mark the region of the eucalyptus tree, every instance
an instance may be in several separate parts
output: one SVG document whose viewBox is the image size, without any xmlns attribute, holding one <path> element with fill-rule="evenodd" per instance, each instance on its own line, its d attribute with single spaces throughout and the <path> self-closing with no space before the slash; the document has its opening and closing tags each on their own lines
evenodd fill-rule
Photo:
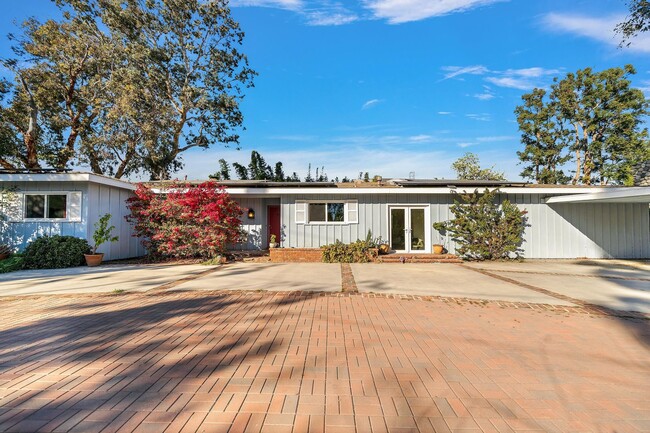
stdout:
<svg viewBox="0 0 650 433">
<path fill-rule="evenodd" d="M 64 169 L 72 162 L 87 163 L 94 172 L 110 174 L 119 177 L 138 171 L 148 172 L 153 179 L 169 178 L 173 172 L 182 167 L 182 153 L 193 148 L 206 148 L 216 144 L 236 145 L 243 118 L 239 105 L 255 74 L 241 50 L 244 34 L 230 15 L 226 0 L 56 0 L 62 11 L 62 18 L 41 23 L 32 19 L 24 23 L 22 38 L 15 38 L 15 58 L 3 61 L 16 75 L 15 84 L 9 88 L 5 83 L 0 89 L 4 96 L 0 114 L 0 163 L 3 167 L 16 166 L 35 168 L 43 163 Z"/>
<path fill-rule="evenodd" d="M 547 99 L 537 89 L 523 96 L 524 104 L 516 109 L 525 149 L 519 155 L 523 162 L 537 158 L 535 152 L 542 153 L 548 150 L 551 154 L 550 162 L 573 164 L 574 168 L 571 183 L 594 184 L 627 184 L 631 182 L 633 165 L 650 159 L 650 151 L 647 128 L 643 127 L 644 117 L 648 115 L 648 103 L 642 91 L 632 87 L 628 77 L 636 72 L 630 64 L 622 68 L 612 68 L 598 72 L 588 68 L 569 73 L 561 81 L 556 78 Z M 571 153 L 571 158 L 566 160 L 562 153 L 565 149 Z M 562 178 L 564 172 L 554 172 L 552 177 Z M 540 134 L 540 139 L 535 138 L 530 134 Z M 557 170 L 559 165 L 549 165 Z M 556 139 L 555 146 L 550 144 Z"/>
<path fill-rule="evenodd" d="M 647 32 L 650 28 L 650 1 L 646 0 L 628 0 L 629 14 L 624 21 L 618 24 L 615 29 L 617 33 L 621 34 L 623 38 L 622 45 L 630 45 L 632 38 L 637 36 L 641 33 Z"/>
</svg>

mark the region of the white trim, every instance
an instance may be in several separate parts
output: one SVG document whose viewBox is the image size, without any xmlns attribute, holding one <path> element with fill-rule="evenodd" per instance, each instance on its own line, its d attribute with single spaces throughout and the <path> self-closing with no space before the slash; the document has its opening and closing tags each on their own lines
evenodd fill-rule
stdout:
<svg viewBox="0 0 650 433">
<path fill-rule="evenodd" d="M 551 197 L 545 200 L 549 204 L 556 203 L 594 202 L 640 203 L 650 203 L 650 187 L 627 187 L 629 188 L 603 191 L 601 190 L 595 193 L 581 194 L 574 194 Z"/>
<path fill-rule="evenodd" d="M 410 220 L 410 209 L 424 209 L 425 238 L 424 242 L 425 244 L 423 250 L 410 250 L 410 244 L 405 241 L 406 250 L 395 250 L 396 253 L 413 254 L 427 254 L 432 252 L 432 234 L 431 211 L 431 204 L 422 203 L 424 204 L 410 203 L 403 204 L 397 203 L 387 203 L 387 219 L 388 237 L 387 241 L 392 249 L 391 228 L 392 230 L 391 217 L 391 209 L 405 209 L 405 223 Z"/>
<path fill-rule="evenodd" d="M 21 204 L 22 216 L 21 220 L 12 222 L 28 223 L 39 222 L 74 222 L 70 217 L 71 195 L 79 192 L 77 191 L 29 191 L 27 192 L 23 192 L 17 193 L 22 196 Z M 44 209 L 44 213 L 47 213 L 48 205 L 48 196 L 60 196 L 62 195 L 66 197 L 66 218 L 27 218 L 26 215 L 27 214 L 26 209 L 27 204 L 26 200 L 26 196 L 31 196 L 33 195 L 40 195 L 45 196 Z"/>
<path fill-rule="evenodd" d="M 91 173 L 34 173 L 30 174 L 24 173 L 18 173 L 14 174 L 0 174 L 0 182 L 87 182 L 100 184 L 130 190 L 132 191 L 136 189 L 136 185 L 130 182 Z"/>
<path fill-rule="evenodd" d="M 306 200 L 296 201 L 296 203 L 301 202 L 306 204 L 305 211 L 305 220 L 304 224 L 309 225 L 344 225 L 353 224 L 353 222 L 349 221 L 348 214 L 348 207 L 349 203 L 353 202 L 357 202 L 357 213 L 358 211 L 358 204 L 357 200 L 347 200 L 328 199 L 324 200 Z M 344 215 L 343 214 L 344 220 L 342 221 L 311 221 L 309 213 L 310 204 L 324 204 L 326 205 L 331 203 L 342 204 L 344 205 L 343 211 Z M 325 214 L 327 219 L 327 206 Z M 358 222 L 358 214 L 357 216 L 357 224 Z"/>
<path fill-rule="evenodd" d="M 439 187 L 406 187 L 340 188 L 335 187 L 327 188 L 307 188 L 303 187 L 269 188 L 226 187 L 224 191 L 233 196 L 241 195 L 258 197 L 288 195 L 302 196 L 317 195 L 334 195 L 355 196 L 361 194 L 382 194 L 391 195 L 414 194 L 435 194 L 472 193 L 477 189 L 482 192 L 486 187 L 459 188 Z M 543 195 L 556 194 L 560 195 L 573 194 L 583 194 L 603 192 L 606 188 L 598 187 L 566 187 L 562 188 L 554 187 L 503 187 L 498 189 L 502 194 Z M 613 192 L 627 189 L 631 187 L 623 187 L 619 188 L 610 188 Z M 487 187 L 492 190 L 497 188 Z"/>
</svg>

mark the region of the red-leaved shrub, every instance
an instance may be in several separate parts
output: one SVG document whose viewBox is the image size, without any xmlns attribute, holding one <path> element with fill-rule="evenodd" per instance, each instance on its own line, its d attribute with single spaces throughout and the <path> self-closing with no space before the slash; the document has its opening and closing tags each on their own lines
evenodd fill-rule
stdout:
<svg viewBox="0 0 650 433">
<path fill-rule="evenodd" d="M 161 194 L 155 193 L 147 186 L 139 184 L 135 192 L 135 196 L 128 199 L 127 205 L 131 213 L 125 218 L 134 225 L 135 235 L 139 237 L 150 255 L 165 257 L 194 258 L 212 258 L 224 253 L 229 245 L 242 241 L 241 220 L 242 210 L 223 188 L 214 182 L 207 182 L 197 185 L 192 185 L 185 182 L 176 182 L 165 186 L 165 191 Z"/>
</svg>

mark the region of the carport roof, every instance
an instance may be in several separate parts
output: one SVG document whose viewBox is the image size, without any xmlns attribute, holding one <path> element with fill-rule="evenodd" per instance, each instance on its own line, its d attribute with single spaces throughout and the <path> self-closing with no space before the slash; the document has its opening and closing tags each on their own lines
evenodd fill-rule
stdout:
<svg viewBox="0 0 650 433">
<path fill-rule="evenodd" d="M 566 195 L 551 197 L 546 200 L 546 204 L 561 203 L 650 203 L 650 187 L 632 187 L 628 188 L 621 188 L 613 190 L 607 190 L 591 193 Z"/>
</svg>

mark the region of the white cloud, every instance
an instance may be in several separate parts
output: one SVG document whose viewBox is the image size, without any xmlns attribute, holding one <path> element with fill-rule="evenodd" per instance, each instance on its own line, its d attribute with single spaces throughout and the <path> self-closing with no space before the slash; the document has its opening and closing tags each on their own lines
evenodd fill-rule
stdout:
<svg viewBox="0 0 650 433">
<path fill-rule="evenodd" d="M 458 143 L 458 147 L 463 148 L 465 148 L 476 145 L 476 143 L 468 142 L 461 142 L 463 143 Z"/>
<path fill-rule="evenodd" d="M 358 20 L 358 18 L 356 15 L 348 13 L 333 13 L 324 11 L 306 12 L 307 24 L 314 26 L 335 26 L 348 24 Z"/>
<path fill-rule="evenodd" d="M 361 109 L 364 110 L 368 109 L 382 102 L 382 100 L 378 99 L 372 99 L 367 101 L 363 104 Z"/>
<path fill-rule="evenodd" d="M 358 20 L 360 18 L 356 14 L 346 8 L 340 3 L 327 0 L 322 0 L 308 3 L 304 0 L 232 0 L 230 4 L 233 7 L 247 7 L 251 6 L 275 8 L 289 10 L 293 11 L 303 16 L 306 24 L 313 26 L 335 26 L 347 24 Z"/>
<path fill-rule="evenodd" d="M 469 113 L 471 114 L 466 114 L 465 116 L 473 120 L 482 121 L 491 121 L 491 115 L 488 113 Z"/>
<path fill-rule="evenodd" d="M 264 7 L 285 9 L 292 10 L 300 10 L 303 6 L 303 0 L 230 0 L 230 6 L 235 7 Z"/>
<path fill-rule="evenodd" d="M 484 136 L 480 137 L 477 137 L 476 140 L 477 142 L 481 143 L 488 142 L 486 143 L 497 142 L 510 141 L 516 139 L 516 137 L 512 136 Z"/>
<path fill-rule="evenodd" d="M 611 46 L 615 48 L 619 46 L 622 38 L 614 32 L 615 26 L 626 18 L 624 14 L 601 17 L 595 17 L 586 15 L 574 14 L 548 13 L 542 19 L 542 23 L 548 30 L 569 33 L 595 40 Z M 626 48 L 634 51 L 647 53 L 650 52 L 650 35 L 646 33 L 641 33 L 630 41 L 630 46 Z"/>
<path fill-rule="evenodd" d="M 365 6 L 372 11 L 374 18 L 385 19 L 392 24 L 396 24 L 420 20 L 432 17 L 441 16 L 457 12 L 461 12 L 478 7 L 496 3 L 505 0 L 365 0 Z"/>
<path fill-rule="evenodd" d="M 460 67 L 458 66 L 443 66 L 441 69 L 449 73 L 446 73 L 441 81 L 442 81 L 466 74 L 477 75 L 482 75 L 490 71 L 485 66 L 481 65 L 475 65 L 473 66 Z"/>
<path fill-rule="evenodd" d="M 472 95 L 474 98 L 485 101 L 495 98 L 495 94 L 494 93 L 490 87 L 484 85 L 483 88 L 483 92 L 481 93 L 477 93 Z"/>
<path fill-rule="evenodd" d="M 559 69 L 548 69 L 540 67 L 533 67 L 517 69 L 508 69 L 503 71 L 491 70 L 482 65 L 466 66 L 467 67 L 453 66 L 444 66 L 440 69 L 446 72 L 440 81 L 454 78 L 457 79 L 463 79 L 457 77 L 468 74 L 485 76 L 484 80 L 496 86 L 503 87 L 514 88 L 522 90 L 529 90 L 535 87 L 544 86 L 547 82 L 546 78 L 551 75 L 556 75 L 562 71 Z M 489 86 L 484 86 L 484 92 L 471 95 L 480 100 L 489 100 L 495 98 L 494 94 Z"/>
<path fill-rule="evenodd" d="M 453 112 L 443 111 L 438 111 L 437 114 L 442 115 L 451 115 L 452 113 Z"/>
<path fill-rule="evenodd" d="M 422 134 L 408 137 L 408 140 L 413 143 L 424 143 L 432 141 L 433 137 L 431 135 Z"/>
</svg>

